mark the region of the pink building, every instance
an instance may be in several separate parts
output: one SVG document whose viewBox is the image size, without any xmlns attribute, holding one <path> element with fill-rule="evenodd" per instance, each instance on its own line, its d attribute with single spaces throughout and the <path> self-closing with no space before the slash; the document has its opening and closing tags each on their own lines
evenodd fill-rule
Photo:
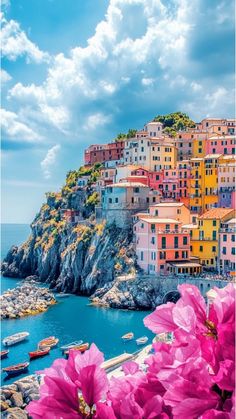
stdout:
<svg viewBox="0 0 236 419">
<path fill-rule="evenodd" d="M 138 169 L 132 171 L 132 176 L 139 176 L 146 177 L 147 179 L 147 183 L 150 188 L 161 191 L 163 190 L 163 186 L 164 170 L 163 170 L 156 172 L 150 171 L 146 169 L 142 168 L 138 168 Z"/>
<path fill-rule="evenodd" d="M 156 216 L 156 217 L 173 219 L 184 224 L 188 224 L 192 222 L 191 221 L 190 210 L 182 203 L 175 202 L 167 203 L 161 202 L 161 203 L 154 205 L 150 205 L 149 210 L 150 217 L 151 216 Z"/>
<path fill-rule="evenodd" d="M 235 136 L 231 135 L 219 136 L 215 135 L 210 137 L 206 140 L 206 154 L 215 154 L 230 155 L 235 154 L 236 141 Z"/>
<path fill-rule="evenodd" d="M 234 272 L 235 274 L 236 266 L 235 246 L 236 224 L 236 219 L 234 218 L 224 223 L 220 231 L 220 250 L 221 248 L 220 257 L 220 263 L 221 271 L 226 274 L 227 273 Z"/>
<path fill-rule="evenodd" d="M 179 186 L 178 177 L 178 171 L 175 169 L 172 169 L 168 170 L 164 170 L 163 183 L 163 188 L 162 190 L 163 198 L 170 198 L 175 200 L 176 199 L 179 197 L 179 193 L 178 184 Z"/>
<path fill-rule="evenodd" d="M 183 203 L 189 208 L 190 204 L 190 180 L 191 170 L 190 161 L 188 160 L 182 160 L 181 162 L 177 162 L 178 180 L 179 200 Z"/>
<path fill-rule="evenodd" d="M 168 273 L 168 264 L 172 263 L 188 261 L 190 256 L 190 238 L 189 231 L 181 229 L 181 222 L 174 219 L 144 216 L 140 215 L 139 219 L 134 225 L 134 232 L 136 243 L 137 264 L 148 274 L 153 274 Z"/>
</svg>

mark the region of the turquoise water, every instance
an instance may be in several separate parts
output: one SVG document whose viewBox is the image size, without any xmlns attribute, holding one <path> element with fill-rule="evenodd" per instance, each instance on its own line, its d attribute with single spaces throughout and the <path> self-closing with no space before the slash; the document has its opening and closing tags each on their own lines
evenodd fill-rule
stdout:
<svg viewBox="0 0 236 419">
<path fill-rule="evenodd" d="M 20 319 L 2 321 L 2 338 L 17 332 L 26 331 L 30 333 L 28 340 L 11 347 L 10 352 L 7 359 L 1 361 L 3 367 L 28 360 L 28 352 L 35 350 L 39 341 L 47 336 L 54 335 L 60 339 L 59 347 L 51 350 L 50 354 L 42 358 L 31 361 L 29 368 L 28 374 L 33 373 L 51 365 L 52 361 L 61 356 L 60 346 L 75 340 L 82 339 L 84 342 L 95 343 L 105 355 L 105 360 L 125 352 L 134 352 L 139 348 L 134 341 L 123 343 L 120 336 L 132 330 L 137 338 L 145 334 L 152 340 L 153 334 L 146 329 L 143 324 L 143 319 L 149 312 L 138 312 L 101 308 L 90 306 L 88 298 L 77 296 L 70 296 L 59 301 L 57 305 L 53 306 L 46 312 L 38 315 Z M 2 229 L 2 256 L 4 256 L 12 244 L 18 244 L 27 238 L 29 231 L 29 227 L 21 225 L 4 225 Z M 20 281 L 16 279 L 1 278 L 2 290 L 14 287 Z M 12 383 L 15 379 L 7 380 L 2 377 L 3 384 Z M 24 377 L 23 373 L 20 377 Z"/>
</svg>

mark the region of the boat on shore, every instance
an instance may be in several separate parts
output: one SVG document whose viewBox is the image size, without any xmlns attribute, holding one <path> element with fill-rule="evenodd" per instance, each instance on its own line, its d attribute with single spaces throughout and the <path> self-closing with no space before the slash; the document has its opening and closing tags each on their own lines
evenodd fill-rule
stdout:
<svg viewBox="0 0 236 419">
<path fill-rule="evenodd" d="M 26 339 L 29 335 L 29 333 L 27 332 L 20 332 L 15 334 L 14 334 L 3 339 L 3 345 L 8 346 L 10 346 L 18 343 Z"/>
<path fill-rule="evenodd" d="M 58 344 L 59 340 L 60 339 L 55 338 L 54 336 L 50 336 L 50 337 L 44 339 L 40 341 L 38 345 L 38 349 L 44 349 L 48 347 L 50 347 L 50 349 L 54 347 Z"/>
<path fill-rule="evenodd" d="M 130 332 L 126 334 L 121 337 L 122 340 L 124 341 L 128 341 L 133 339 L 134 337 L 134 333 Z"/>
<path fill-rule="evenodd" d="M 3 368 L 2 371 L 4 372 L 10 377 L 21 374 L 27 371 L 29 364 L 29 362 L 23 362 L 25 363 L 21 363 L 7 367 Z"/>
<path fill-rule="evenodd" d="M 80 341 L 75 341 L 65 345 L 61 346 L 61 348 L 60 348 L 62 351 L 63 352 L 67 350 L 72 349 L 75 347 L 83 344 L 83 340 L 78 340 Z"/>
<path fill-rule="evenodd" d="M 9 352 L 9 350 L 4 350 L 0 352 L 0 358 L 3 359 L 7 357 Z"/>
<path fill-rule="evenodd" d="M 51 348 L 50 347 L 46 347 L 43 349 L 38 349 L 34 351 L 30 352 L 29 353 L 30 360 L 38 358 L 46 355 L 49 354 Z"/>
<path fill-rule="evenodd" d="M 82 353 L 86 351 L 89 347 L 89 343 L 84 343 L 84 344 L 76 346 L 72 348 L 65 351 L 64 354 L 64 355 L 68 357 L 69 356 L 69 352 L 72 351 L 77 351 Z"/>
<path fill-rule="evenodd" d="M 136 340 L 136 344 L 139 345 L 143 345 L 147 343 L 148 339 L 148 338 L 147 336 L 143 336 L 137 339 Z"/>
</svg>

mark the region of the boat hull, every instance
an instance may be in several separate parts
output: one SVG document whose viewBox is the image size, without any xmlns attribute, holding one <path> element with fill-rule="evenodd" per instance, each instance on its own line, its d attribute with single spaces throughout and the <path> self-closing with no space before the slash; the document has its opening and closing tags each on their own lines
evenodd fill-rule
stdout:
<svg viewBox="0 0 236 419">
<path fill-rule="evenodd" d="M 0 355 L 0 359 L 4 359 L 5 358 L 8 356 L 9 350 L 5 350 L 7 351 L 1 351 Z"/>
<path fill-rule="evenodd" d="M 4 338 L 3 341 L 2 340 L 4 346 L 11 346 L 21 342 L 28 338 L 29 334 L 30 333 L 26 332 L 25 333 L 21 335 L 17 335 L 17 334 Z"/>
<path fill-rule="evenodd" d="M 46 355 L 48 355 L 50 351 L 50 347 L 48 350 L 42 350 L 30 352 L 29 353 L 30 360 L 45 356 Z"/>
<path fill-rule="evenodd" d="M 10 367 L 3 368 L 3 372 L 5 372 L 6 373 L 8 377 L 16 376 L 24 373 L 27 372 L 29 366 L 29 362 L 26 362 L 28 363 L 14 365 Z"/>
</svg>

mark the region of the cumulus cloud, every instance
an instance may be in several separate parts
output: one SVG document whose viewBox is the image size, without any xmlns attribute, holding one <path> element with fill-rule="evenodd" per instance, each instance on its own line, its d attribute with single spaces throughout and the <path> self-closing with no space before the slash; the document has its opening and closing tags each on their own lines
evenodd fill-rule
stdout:
<svg viewBox="0 0 236 419">
<path fill-rule="evenodd" d="M 51 171 L 53 166 L 56 162 L 56 159 L 61 146 L 58 144 L 48 150 L 46 155 L 44 159 L 40 162 L 43 173 L 45 179 L 50 179 L 51 177 Z"/>
<path fill-rule="evenodd" d="M 20 27 L 19 23 L 14 20 L 8 21 L 2 14 L 1 19 L 2 23 L 1 36 L 1 46 L 2 56 L 9 60 L 14 61 L 19 57 L 24 56 L 26 57 L 27 62 L 33 62 L 40 63 L 49 61 L 49 54 L 40 50 L 37 45 L 30 41 L 24 31 Z"/>
<path fill-rule="evenodd" d="M 3 85 L 5 84 L 13 78 L 3 69 L 1 69 L 1 84 Z"/>
<path fill-rule="evenodd" d="M 232 61 L 233 53 L 229 54 L 234 39 L 233 24 L 232 1 L 216 0 L 214 8 L 211 0 L 137 0 L 110 0 L 105 17 L 96 27 L 94 35 L 89 39 L 85 47 L 78 46 L 72 49 L 66 54 L 61 53 L 55 56 L 50 63 L 46 80 L 41 85 L 17 83 L 9 92 L 9 103 L 17 101 L 19 107 L 28 105 L 28 118 L 29 124 L 32 117 L 40 122 L 39 130 L 45 124 L 63 137 L 81 139 L 97 126 L 96 139 L 102 138 L 113 130 L 112 136 L 121 128 L 120 124 L 139 127 L 148 119 L 158 113 L 178 110 L 189 111 L 192 118 L 202 118 L 209 112 L 213 115 L 218 112 L 220 101 L 219 96 L 228 98 L 224 102 L 223 115 L 233 114 L 233 68 Z M 222 46 L 221 37 L 227 44 L 226 51 Z"/>
<path fill-rule="evenodd" d="M 39 140 L 40 136 L 35 132 L 31 128 L 21 121 L 20 121 L 18 116 L 16 113 L 9 111 L 5 109 L 1 109 L 1 121 L 3 136 L 12 139 L 29 142 L 35 142 Z"/>
</svg>

